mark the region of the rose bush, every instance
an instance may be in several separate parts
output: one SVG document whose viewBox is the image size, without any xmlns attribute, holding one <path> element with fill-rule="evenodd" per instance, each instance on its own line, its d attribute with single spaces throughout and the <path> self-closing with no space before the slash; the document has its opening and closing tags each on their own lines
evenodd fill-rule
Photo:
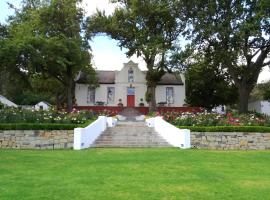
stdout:
<svg viewBox="0 0 270 200">
<path fill-rule="evenodd" d="M 237 113 L 228 113 L 227 115 L 214 113 L 206 113 L 208 112 L 200 113 L 193 113 L 185 112 L 181 113 L 177 112 L 165 112 L 167 113 L 162 113 L 163 119 L 174 125 L 181 126 L 236 126 L 270 126 L 270 117 L 268 116 L 263 115 L 255 113 L 245 114 L 238 115 Z"/>
<path fill-rule="evenodd" d="M 70 113 L 68 113 L 64 111 L 55 111 L 57 110 L 42 111 L 30 110 L 14 108 L 2 108 L 4 109 L 0 109 L 0 123 L 47 123 L 68 124 L 82 124 L 86 122 L 87 120 L 94 119 L 96 115 L 95 114 L 94 112 L 90 111 L 78 111 L 74 110 Z"/>
</svg>

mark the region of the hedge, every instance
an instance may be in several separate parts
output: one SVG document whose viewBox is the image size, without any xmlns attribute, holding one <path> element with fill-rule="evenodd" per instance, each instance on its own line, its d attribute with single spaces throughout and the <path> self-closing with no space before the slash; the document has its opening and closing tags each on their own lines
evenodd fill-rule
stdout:
<svg viewBox="0 0 270 200">
<path fill-rule="evenodd" d="M 270 127 L 262 126 L 178 126 L 178 128 L 183 129 L 189 129 L 193 132 L 253 132 L 266 133 L 270 133 Z"/>
<path fill-rule="evenodd" d="M 0 130 L 72 130 L 75 128 L 82 127 L 82 128 L 87 126 L 95 120 L 88 120 L 86 123 L 82 124 L 64 124 L 46 123 L 0 123 Z"/>
</svg>

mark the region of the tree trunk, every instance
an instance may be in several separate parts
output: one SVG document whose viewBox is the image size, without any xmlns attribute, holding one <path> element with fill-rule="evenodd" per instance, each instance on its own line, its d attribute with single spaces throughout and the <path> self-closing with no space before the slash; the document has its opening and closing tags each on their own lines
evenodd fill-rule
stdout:
<svg viewBox="0 0 270 200">
<path fill-rule="evenodd" d="M 73 99 L 72 94 L 72 83 L 70 83 L 70 80 L 67 87 L 67 111 L 70 112 L 71 112 L 73 108 L 73 104 L 72 99 Z"/>
<path fill-rule="evenodd" d="M 149 88 L 151 96 L 151 100 L 149 104 L 149 112 L 157 111 L 156 110 L 156 97 L 155 99 L 156 94 L 155 96 L 156 90 L 156 86 L 150 86 Z"/>
<path fill-rule="evenodd" d="M 71 67 L 68 67 L 67 70 L 67 112 L 71 112 L 73 108 L 73 86 L 72 71 Z"/>
<path fill-rule="evenodd" d="M 240 114 L 243 113 L 247 113 L 248 111 L 248 102 L 250 94 L 250 90 L 247 87 L 247 85 L 239 85 L 238 89 L 239 97 L 239 101 L 238 110 Z"/>
</svg>

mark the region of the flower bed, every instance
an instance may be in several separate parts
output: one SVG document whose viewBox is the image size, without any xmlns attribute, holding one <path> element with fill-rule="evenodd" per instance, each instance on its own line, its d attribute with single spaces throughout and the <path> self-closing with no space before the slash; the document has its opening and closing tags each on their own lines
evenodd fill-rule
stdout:
<svg viewBox="0 0 270 200">
<path fill-rule="evenodd" d="M 165 120 L 174 125 L 179 126 L 270 126 L 270 117 L 268 117 L 264 115 L 251 113 L 252 114 L 243 114 L 239 115 L 235 113 L 230 113 L 226 115 L 219 114 L 213 113 L 192 113 L 186 112 L 182 113 L 170 112 L 166 112 L 168 113 L 163 113 L 161 114 Z"/>
<path fill-rule="evenodd" d="M 83 124 L 87 122 L 89 120 L 91 120 L 95 118 L 95 113 L 94 113 L 90 111 L 74 111 L 70 113 L 64 112 L 65 111 L 60 112 L 55 110 L 45 111 L 41 111 L 29 110 L 13 108 L 5 108 L 0 110 L 0 122 L 1 124 L 6 123 L 23 123 L 50 124 Z"/>
</svg>

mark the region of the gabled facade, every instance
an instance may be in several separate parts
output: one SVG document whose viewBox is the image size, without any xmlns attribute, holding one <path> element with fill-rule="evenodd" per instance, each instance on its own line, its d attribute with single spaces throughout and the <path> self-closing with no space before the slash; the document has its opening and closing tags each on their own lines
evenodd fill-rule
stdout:
<svg viewBox="0 0 270 200">
<path fill-rule="evenodd" d="M 124 64 L 124 67 L 119 71 L 97 71 L 98 78 L 99 82 L 99 87 L 93 88 L 85 83 L 83 79 L 83 74 L 79 75 L 76 81 L 75 94 L 76 102 L 77 106 L 94 106 L 98 105 L 113 106 L 118 106 L 119 103 L 122 103 L 124 107 L 138 107 L 143 105 L 147 107 L 149 106 L 145 100 L 145 94 L 147 89 L 146 82 L 146 71 L 141 71 L 137 64 L 131 61 Z M 184 103 L 185 93 L 184 76 L 166 73 L 158 84 L 156 88 L 156 100 L 157 104 L 164 105 L 170 107 L 182 107 Z"/>
</svg>

